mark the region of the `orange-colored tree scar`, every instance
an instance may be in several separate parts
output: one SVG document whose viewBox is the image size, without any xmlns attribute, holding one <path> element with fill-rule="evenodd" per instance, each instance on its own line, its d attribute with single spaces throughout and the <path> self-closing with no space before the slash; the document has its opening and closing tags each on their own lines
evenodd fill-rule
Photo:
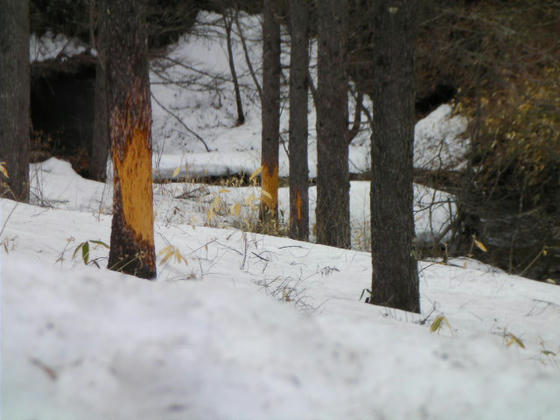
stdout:
<svg viewBox="0 0 560 420">
<path fill-rule="evenodd" d="M 297 220 L 300 221 L 301 221 L 303 216 L 302 207 L 302 203 L 301 194 L 299 190 L 297 190 L 296 192 L 296 196 L 297 214 Z"/>
<path fill-rule="evenodd" d="M 266 165 L 263 165 L 262 176 L 262 192 L 261 201 L 263 205 L 267 210 L 271 212 L 276 213 L 277 209 L 278 197 L 278 186 L 279 182 L 278 177 L 278 165 L 275 166 L 271 172 L 270 168 Z"/>
<path fill-rule="evenodd" d="M 143 129 L 134 129 L 132 138 L 125 149 L 123 159 L 119 159 L 118 153 L 113 153 L 113 162 L 119 177 L 122 194 L 122 207 L 125 223 L 138 235 L 139 239 L 153 245 L 153 211 L 152 170 L 151 151 L 147 144 L 149 133 L 149 128 Z"/>
</svg>

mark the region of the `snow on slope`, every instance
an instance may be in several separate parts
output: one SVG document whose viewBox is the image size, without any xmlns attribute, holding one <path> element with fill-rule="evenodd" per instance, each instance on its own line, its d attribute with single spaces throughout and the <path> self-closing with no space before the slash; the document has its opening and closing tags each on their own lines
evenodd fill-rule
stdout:
<svg viewBox="0 0 560 420">
<path fill-rule="evenodd" d="M 189 264 L 159 261 L 157 282 L 150 282 L 91 267 L 84 267 L 79 257 L 72 259 L 73 247 L 88 238 L 109 242 L 110 218 L 82 212 L 40 208 L 19 203 L 7 222 L 1 241 L 8 239 L 9 252 L 2 251 L 2 395 L 3 419 L 185 419 L 189 418 L 348 419 L 372 418 L 555 419 L 560 415 L 558 358 L 547 352 L 560 352 L 560 291 L 558 287 L 510 276 L 466 260 L 452 263 L 475 268 L 422 264 L 421 281 L 423 316 L 367 305 L 358 300 L 362 289 L 370 286 L 370 254 L 223 229 L 197 228 L 184 225 L 156 226 L 156 246 L 159 251 L 170 243 L 179 249 Z M 428 326 L 438 314 L 445 314 L 453 331 L 444 325 L 438 334 L 431 333 Z M 108 250 L 98 246 L 91 253 L 103 266 Z M 9 216 L 16 203 L 1 199 L 2 213 Z M 508 346 L 508 332 L 522 340 L 524 349 L 514 343 Z M 436 311 L 420 325 L 435 305 Z"/>
<path fill-rule="evenodd" d="M 237 188 L 206 185 L 185 182 L 168 184 L 154 184 L 154 203 L 156 222 L 168 225 L 174 223 L 188 223 L 196 225 L 226 226 L 239 225 L 239 220 L 255 224 L 258 217 L 257 205 L 261 190 L 256 187 Z M 94 214 L 110 214 L 112 210 L 112 198 L 113 190 L 111 182 L 106 184 L 85 179 L 79 176 L 67 162 L 52 158 L 47 161 L 30 165 L 31 193 L 31 202 L 35 204 L 63 209 L 85 211 Z M 444 231 L 455 215 L 454 198 L 449 194 L 419 185 L 415 185 L 414 196 L 415 227 L 418 240 L 428 245 Z M 351 181 L 350 204 L 352 239 L 354 248 L 368 249 L 370 209 L 370 183 L 363 181 Z M 289 188 L 279 188 L 279 209 L 282 221 L 287 224 L 289 217 Z M 309 216 L 312 227 L 315 223 L 316 188 L 311 186 Z M 236 204 L 240 205 L 240 215 L 234 216 L 230 209 Z M 223 160 L 227 162 L 230 157 L 227 151 L 223 155 Z M 209 214 L 211 208 L 216 215 L 210 221 Z"/>
<path fill-rule="evenodd" d="M 183 36 L 176 44 L 170 47 L 168 55 L 172 61 L 164 59 L 152 63 L 151 87 L 154 98 L 152 105 L 153 112 L 154 172 L 156 177 L 168 178 L 180 167 L 179 177 L 190 176 L 225 175 L 243 172 L 250 174 L 260 167 L 261 127 L 260 105 L 258 96 L 248 69 L 239 38 L 235 34 L 233 47 L 246 117 L 245 125 L 234 127 L 237 115 L 232 83 L 228 65 L 224 31 L 216 22 L 220 22 L 219 16 L 212 13 L 200 13 L 193 34 Z M 430 169 L 453 169 L 462 162 L 466 149 L 466 143 L 462 138 L 467 126 L 465 117 L 453 116 L 450 105 L 443 105 L 417 124 L 415 135 L 416 150 L 415 166 Z M 370 169 L 369 127 L 362 116 L 362 130 L 349 147 L 350 173 L 362 173 Z M 260 17 L 241 14 L 240 21 L 249 49 L 250 58 L 259 79 L 262 62 L 262 47 L 260 41 Z M 313 101 L 310 94 L 309 103 L 309 177 L 316 177 L 316 115 Z M 287 142 L 288 138 L 288 102 L 284 99 L 281 112 L 281 140 L 286 143 L 280 147 L 280 176 L 288 176 Z M 211 152 L 207 152 L 202 142 L 186 130 L 184 124 L 203 138 Z M 289 43 L 283 45 L 283 64 L 289 65 Z M 317 49 L 314 41 L 311 49 L 313 65 Z M 349 114 L 353 115 L 354 102 L 350 100 Z"/>
</svg>

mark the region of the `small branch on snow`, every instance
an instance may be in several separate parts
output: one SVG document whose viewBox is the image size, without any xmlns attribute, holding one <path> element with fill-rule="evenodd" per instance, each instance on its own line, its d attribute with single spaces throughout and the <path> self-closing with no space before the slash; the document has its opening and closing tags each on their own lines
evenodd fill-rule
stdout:
<svg viewBox="0 0 560 420">
<path fill-rule="evenodd" d="M 197 138 L 203 144 L 206 149 L 207 153 L 208 152 L 212 151 L 210 149 L 202 137 L 195 132 L 186 125 L 179 117 L 166 107 L 152 94 L 151 95 L 152 99 L 165 111 L 179 122 L 186 130 Z"/>
</svg>

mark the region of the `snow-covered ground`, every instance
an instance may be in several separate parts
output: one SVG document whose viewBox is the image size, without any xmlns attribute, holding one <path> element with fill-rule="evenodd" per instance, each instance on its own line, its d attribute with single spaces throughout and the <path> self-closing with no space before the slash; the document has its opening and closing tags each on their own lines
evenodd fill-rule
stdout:
<svg viewBox="0 0 560 420">
<path fill-rule="evenodd" d="M 52 159 L 30 167 L 33 206 L 0 199 L 0 222 L 2 391 L 0 418 L 9 420 L 122 419 L 172 420 L 199 419 L 560 419 L 560 287 L 511 276 L 470 259 L 451 259 L 448 264 L 420 262 L 422 315 L 364 304 L 371 279 L 371 254 L 234 230 L 252 223 L 259 194 L 258 187 L 218 187 L 186 182 L 155 185 L 154 206 L 158 279 L 152 283 L 106 269 L 110 233 L 112 186 L 80 178 L 67 163 Z M 164 109 L 154 102 L 154 165 L 157 174 L 180 177 L 254 170 L 259 166 L 260 117 L 255 93 L 240 56 L 239 62 L 248 122 L 234 129 L 233 95 L 160 84 L 152 73 L 153 94 L 158 100 L 207 141 L 211 154 Z M 416 164 L 423 167 L 458 166 L 463 149 L 459 139 L 466 122 L 444 105 L 416 126 Z M 454 210 L 451 196 L 419 186 L 415 187 L 416 233 L 426 240 L 441 232 Z M 171 57 L 186 59 L 199 70 L 228 74 L 223 43 L 194 36 L 184 38 L 171 51 Z M 353 182 L 351 192 L 353 243 L 356 248 L 367 248 L 369 209 L 369 183 Z M 351 162 L 367 165 L 367 129 L 352 145 Z M 176 79 L 192 77 L 192 70 L 153 63 L 153 71 L 164 71 Z M 248 37 L 255 38 L 256 17 L 242 18 Z M 280 190 L 280 210 L 287 218 L 288 190 Z M 91 246 L 85 265 L 80 246 L 87 240 Z M 259 67 L 259 50 L 253 45 L 254 66 Z M 426 208 L 435 201 L 442 203 L 431 215 Z M 313 163 L 314 135 L 312 130 L 309 162 Z M 210 23 L 216 16 L 203 14 L 202 21 Z M 314 111 L 310 110 L 310 124 L 314 127 Z M 314 189 L 310 191 L 313 216 Z"/>
<path fill-rule="evenodd" d="M 79 246 L 85 241 L 110 242 L 110 215 L 100 213 L 97 201 L 88 195 L 87 181 L 81 180 L 82 195 L 74 197 L 79 209 L 68 210 L 27 205 L 1 199 L 3 226 L 0 238 L 2 271 L 2 418 L 11 419 L 235 419 L 356 419 L 367 418 L 556 419 L 560 414 L 560 332 L 560 287 L 508 275 L 469 259 L 451 260 L 449 265 L 421 262 L 422 316 L 363 303 L 362 291 L 370 286 L 371 262 L 369 254 L 227 229 L 210 228 L 158 219 L 154 230 L 158 255 L 158 281 L 150 282 L 106 270 L 108 249 L 91 242 L 88 261 L 96 261 L 85 266 Z M 45 191 L 62 184 L 59 179 L 46 177 Z M 437 332 L 430 331 L 438 316 L 446 316 Z M 170 210 L 180 199 L 169 198 L 162 199 Z M 67 182 L 79 182 L 78 175 L 67 173 Z"/>
<path fill-rule="evenodd" d="M 213 186 L 188 182 L 176 182 L 164 184 L 154 184 L 154 204 L 156 221 L 165 225 L 185 223 L 201 226 L 230 227 L 248 228 L 257 224 L 260 187 Z M 30 173 L 31 183 L 31 200 L 33 204 L 61 209 L 84 211 L 99 215 L 111 213 L 113 190 L 111 183 L 101 183 L 82 178 L 74 171 L 69 163 L 52 158 L 44 162 L 31 165 Z M 452 195 L 420 185 L 415 185 L 415 211 L 416 233 L 420 241 L 427 244 L 434 238 L 439 237 L 456 213 Z M 354 180 L 351 184 L 351 224 L 353 247 L 360 249 L 369 249 L 370 182 Z M 282 224 L 286 225 L 289 218 L 289 188 L 279 188 L 279 210 Z M 315 225 L 316 187 L 310 187 L 310 207 L 309 214 L 311 226 Z"/>
</svg>

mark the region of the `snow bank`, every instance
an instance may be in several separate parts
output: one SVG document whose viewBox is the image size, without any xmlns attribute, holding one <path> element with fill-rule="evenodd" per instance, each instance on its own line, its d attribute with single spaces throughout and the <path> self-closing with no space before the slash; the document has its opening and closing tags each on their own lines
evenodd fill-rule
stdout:
<svg viewBox="0 0 560 420">
<path fill-rule="evenodd" d="M 358 299 L 362 289 L 370 286 L 370 254 L 233 231 L 182 226 L 156 227 L 156 248 L 160 250 L 172 243 L 183 253 L 189 264 L 158 261 L 159 280 L 151 282 L 84 265 L 79 258 L 71 259 L 74 244 L 87 239 L 109 240 L 110 217 L 96 218 L 87 213 L 41 208 L 19 204 L 9 219 L 1 239 L 14 238 L 8 253 L 2 250 L 2 332 L 3 419 L 183 419 L 187 418 L 356 419 L 367 417 L 403 419 L 424 417 L 434 419 L 557 418 L 560 413 L 557 357 L 543 353 L 560 351 L 560 338 L 556 328 L 560 319 L 560 288 L 490 271 L 487 266 L 470 266 L 469 260 L 451 262 L 457 266 L 424 265 L 421 274 L 423 316 L 362 304 Z M 452 330 L 445 324 L 437 335 L 430 332 L 429 325 L 438 313 L 446 315 Z M 2 213 L 8 215 L 16 203 L 1 199 Z M 508 332 L 523 341 L 524 350 L 514 343 L 508 346 Z M 92 249 L 92 258 L 106 258 L 106 248 Z M 298 307 L 289 297 L 307 305 Z M 70 234 L 76 239 L 68 246 Z M 281 292 L 272 297 L 275 287 Z"/>
</svg>

